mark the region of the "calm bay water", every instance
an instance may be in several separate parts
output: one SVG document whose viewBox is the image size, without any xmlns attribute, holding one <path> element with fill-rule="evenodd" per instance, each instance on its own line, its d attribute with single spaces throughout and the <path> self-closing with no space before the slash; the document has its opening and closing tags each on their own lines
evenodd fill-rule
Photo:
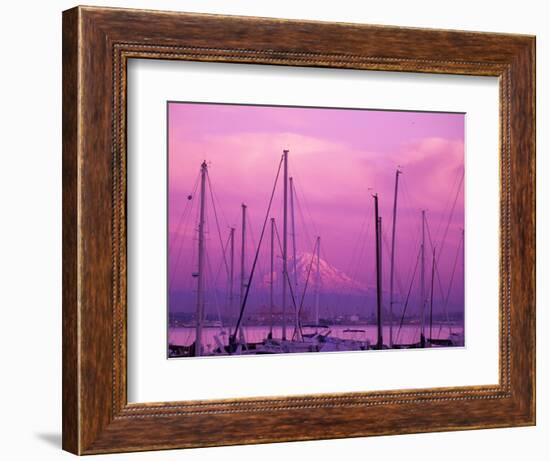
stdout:
<svg viewBox="0 0 550 461">
<path fill-rule="evenodd" d="M 370 325 L 330 325 L 330 337 L 362 341 L 368 340 L 372 344 L 376 343 L 377 333 L 377 326 Z M 195 327 L 170 327 L 168 334 L 169 344 L 187 346 L 191 345 L 195 338 Z M 405 325 L 400 329 L 394 326 L 394 344 L 409 344 L 418 342 L 420 337 L 420 325 Z M 206 350 L 213 350 L 217 345 L 215 335 L 224 344 L 228 343 L 229 330 L 218 327 L 203 327 L 203 344 Z M 262 342 L 267 336 L 269 332 L 269 326 L 243 326 L 244 334 L 247 342 L 256 343 Z M 463 333 L 463 326 L 437 325 L 432 326 L 432 339 L 448 339 L 451 333 Z M 283 329 L 279 326 L 274 326 L 273 331 L 273 338 L 281 338 Z M 383 326 L 383 337 L 385 345 L 389 343 L 389 326 Z M 294 330 L 293 327 L 287 327 L 287 338 L 291 337 Z M 314 332 L 313 328 L 307 327 L 303 329 L 303 333 Z M 426 337 L 430 336 L 429 327 L 426 327 L 425 332 Z M 326 329 L 318 328 L 319 332 L 323 333 Z"/>
</svg>

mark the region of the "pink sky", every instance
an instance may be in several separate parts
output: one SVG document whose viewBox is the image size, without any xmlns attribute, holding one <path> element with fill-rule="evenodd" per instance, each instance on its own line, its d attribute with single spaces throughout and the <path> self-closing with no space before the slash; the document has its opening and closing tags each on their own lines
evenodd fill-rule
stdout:
<svg viewBox="0 0 550 461">
<path fill-rule="evenodd" d="M 178 224 L 203 160 L 208 161 L 210 178 L 219 203 L 218 213 L 224 241 L 229 226 L 240 228 L 240 204 L 247 203 L 253 235 L 257 242 L 282 149 L 289 149 L 289 170 L 295 181 L 304 219 L 297 218 L 297 239 L 300 252 L 311 251 L 311 237 L 321 235 L 323 256 L 332 265 L 370 284 L 374 284 L 373 207 L 372 192 L 378 193 L 385 238 L 389 243 L 395 171 L 398 164 L 401 169 L 396 252 L 398 276 L 405 286 L 418 250 L 420 231 L 420 210 L 425 208 L 433 242 L 442 250 L 439 262 L 440 275 L 446 288 L 464 223 L 464 198 L 462 181 L 464 172 L 464 114 L 229 105 L 178 103 L 169 103 L 169 237 L 171 290 L 187 289 L 189 282 L 184 275 L 193 267 L 192 257 L 197 235 Z M 463 276 L 461 265 L 452 293 L 451 305 L 463 304 Z M 282 187 L 280 183 L 276 194 L 272 216 L 281 224 Z M 220 248 L 217 232 L 211 221 L 207 241 L 213 252 Z M 458 196 L 444 245 L 442 239 L 457 190 Z M 364 247 L 364 261 L 357 261 L 358 243 Z M 176 268 L 174 253 L 181 247 L 181 257 Z M 384 258 L 383 266 L 386 273 L 389 265 Z M 364 246 L 359 235 L 366 235 Z"/>
</svg>

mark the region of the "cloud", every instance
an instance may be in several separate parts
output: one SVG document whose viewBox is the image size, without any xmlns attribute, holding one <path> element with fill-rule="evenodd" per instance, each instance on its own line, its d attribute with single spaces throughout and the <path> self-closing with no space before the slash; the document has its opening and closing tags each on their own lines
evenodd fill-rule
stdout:
<svg viewBox="0 0 550 461">
<path fill-rule="evenodd" d="M 290 174 L 303 181 L 300 187 L 307 187 L 312 201 L 324 199 L 335 201 L 367 189 L 367 184 L 373 181 L 367 164 L 357 167 L 357 160 L 365 157 L 369 153 L 358 151 L 343 143 L 339 143 L 291 132 L 269 133 L 244 133 L 221 136 L 212 136 L 203 142 L 192 141 L 175 144 L 170 156 L 170 181 L 175 190 L 189 188 L 189 169 L 197 170 L 202 160 L 216 159 L 210 165 L 210 176 L 226 194 L 249 197 L 271 191 L 266 178 L 274 179 L 283 149 L 290 149 L 289 162 Z"/>
<path fill-rule="evenodd" d="M 338 267 L 345 268 L 353 252 L 353 244 L 364 220 L 371 224 L 373 205 L 372 192 L 379 194 L 380 212 L 388 232 L 391 220 L 395 171 L 399 164 L 403 172 L 400 184 L 398 231 L 399 237 L 398 248 L 402 258 L 415 258 L 420 227 L 420 209 L 426 209 L 434 237 L 440 237 L 451 207 L 464 166 L 464 142 L 435 137 L 424 138 L 402 143 L 392 152 L 362 150 L 350 144 L 289 131 L 273 132 L 241 132 L 213 135 L 199 139 L 171 140 L 170 153 L 170 188 L 172 197 L 185 197 L 193 186 L 203 160 L 209 161 L 209 175 L 218 201 L 218 213 L 225 224 L 240 227 L 240 203 L 246 203 L 253 231 L 257 240 L 266 211 L 277 169 L 284 148 L 289 148 L 289 174 L 294 177 L 300 203 L 306 220 L 314 222 L 315 226 L 308 231 L 323 234 L 323 245 L 329 259 Z M 452 246 L 459 234 L 458 229 L 463 226 L 463 193 L 460 189 L 449 235 Z M 280 179 L 271 214 L 281 224 L 282 183 Z M 176 218 L 169 222 L 172 233 L 176 231 Z M 171 201 L 170 208 L 182 205 Z"/>
</svg>

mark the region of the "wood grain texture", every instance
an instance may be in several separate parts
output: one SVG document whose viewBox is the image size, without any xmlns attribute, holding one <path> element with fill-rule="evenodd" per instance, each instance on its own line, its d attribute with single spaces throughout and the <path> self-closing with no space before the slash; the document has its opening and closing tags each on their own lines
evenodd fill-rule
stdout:
<svg viewBox="0 0 550 461">
<path fill-rule="evenodd" d="M 63 449 L 80 454 L 313 439 L 529 425 L 535 422 L 535 50 L 535 37 L 526 36 L 238 17 L 81 7 L 63 13 Z M 246 63 L 499 76 L 500 80 L 501 248 L 499 385 L 457 388 L 188 402 L 128 404 L 126 386 L 126 63 L 132 58 L 233 62 Z"/>
<path fill-rule="evenodd" d="M 80 427 L 78 405 L 80 391 L 78 377 L 79 364 L 78 357 L 78 247 L 77 224 L 78 150 L 77 142 L 78 134 L 78 10 L 72 10 L 65 14 L 63 19 L 62 72 L 62 103 L 63 107 L 62 130 L 62 220 L 62 283 L 63 287 L 62 300 L 62 390 L 63 412 L 62 429 L 63 447 L 70 452 L 79 452 L 79 433 Z"/>
</svg>

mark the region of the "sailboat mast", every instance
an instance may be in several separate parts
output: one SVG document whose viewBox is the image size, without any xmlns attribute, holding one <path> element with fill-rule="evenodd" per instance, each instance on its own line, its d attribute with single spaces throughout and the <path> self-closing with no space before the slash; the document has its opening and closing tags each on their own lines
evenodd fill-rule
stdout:
<svg viewBox="0 0 550 461">
<path fill-rule="evenodd" d="M 234 246 L 235 228 L 231 226 L 230 231 L 230 262 L 229 285 L 229 307 L 228 312 L 230 313 L 229 315 L 230 319 L 234 311 Z"/>
<path fill-rule="evenodd" d="M 241 234 L 241 250 L 240 273 L 240 299 L 239 304 L 240 308 L 242 308 L 246 286 L 245 260 L 246 240 L 246 216 L 247 206 L 243 203 L 241 206 L 242 213 Z M 242 327 L 242 323 L 241 322 L 240 335 L 242 341 L 244 338 Z"/>
<path fill-rule="evenodd" d="M 291 228 L 292 240 L 293 261 L 293 265 L 292 272 L 293 270 L 294 293 L 298 293 L 297 263 L 296 256 L 296 239 L 295 226 L 294 203 L 294 195 L 295 193 L 293 179 L 291 176 L 289 179 L 290 205 Z M 299 310 L 295 308 L 295 335 L 297 340 L 299 340 Z"/>
<path fill-rule="evenodd" d="M 462 238 L 461 242 L 462 246 L 462 269 L 461 273 L 464 277 L 465 271 L 465 250 L 466 252 L 465 245 L 465 232 L 464 228 L 462 228 L 461 233 Z M 449 336 L 452 332 L 452 329 L 451 324 L 449 320 L 448 313 L 448 311 L 446 311 L 447 320 L 449 327 Z M 464 331 L 464 315 L 463 318 L 462 331 Z"/>
<path fill-rule="evenodd" d="M 245 261 L 246 239 L 246 212 L 247 206 L 243 203 L 241 206 L 242 213 L 241 236 L 241 250 L 240 273 L 240 277 L 241 281 L 240 286 L 240 305 L 242 305 L 244 294 L 246 282 L 245 271 Z"/>
<path fill-rule="evenodd" d="M 421 347 L 425 347 L 425 210 L 422 210 L 421 213 L 422 236 L 421 247 L 421 278 L 420 284 L 421 320 L 421 332 L 420 343 Z"/>
<path fill-rule="evenodd" d="M 291 218 L 292 247 L 293 255 L 293 276 L 295 289 L 295 293 L 297 293 L 297 289 L 298 281 L 297 272 L 296 249 L 296 240 L 295 225 L 294 202 L 294 198 L 295 192 L 294 188 L 293 177 L 290 177 L 289 180 L 290 198 Z"/>
<path fill-rule="evenodd" d="M 383 308 L 384 304 L 383 295 L 383 256 L 382 233 L 382 218 L 383 217 L 379 216 L 378 221 L 378 237 L 379 259 L 379 269 L 380 291 L 380 315 L 379 313 L 380 322 L 379 320 L 380 326 L 379 326 L 381 333 L 380 332 L 381 339 L 381 345 L 383 345 Z"/>
<path fill-rule="evenodd" d="M 378 238 L 379 258 L 380 262 L 379 263 L 379 267 L 380 291 L 380 319 L 382 335 L 382 345 L 383 343 L 383 308 L 384 304 L 383 293 L 383 256 L 382 233 L 382 218 L 383 217 L 379 216 L 378 221 Z"/>
<path fill-rule="evenodd" d="M 393 209 L 392 226 L 391 249 L 390 274 L 390 292 L 389 315 L 389 345 L 391 349 L 393 346 L 393 323 L 394 321 L 393 316 L 394 294 L 394 273 L 395 251 L 396 224 L 397 212 L 398 184 L 401 171 L 396 169 L 395 179 L 394 194 Z"/>
<path fill-rule="evenodd" d="M 273 323 L 274 301 L 274 251 L 275 229 L 275 219 L 271 217 L 271 235 L 270 258 L 270 319 L 269 338 L 271 338 L 273 334 Z"/>
<path fill-rule="evenodd" d="M 430 308 L 429 331 L 429 340 L 431 346 L 432 337 L 433 317 L 433 296 L 434 284 L 435 262 L 435 247 L 434 245 L 432 257 L 431 280 L 430 304 Z"/>
<path fill-rule="evenodd" d="M 286 341 L 286 309 L 287 287 L 288 280 L 287 263 L 287 228 L 288 224 L 287 219 L 288 189 L 288 150 L 283 150 L 284 177 L 283 200 L 283 250 L 282 261 L 283 265 L 282 272 L 283 277 L 282 290 L 282 339 Z"/>
<path fill-rule="evenodd" d="M 206 193 L 205 195 L 207 167 L 206 160 L 201 165 L 201 183 L 200 206 L 200 213 L 198 231 L 199 235 L 198 244 L 198 270 L 197 293 L 196 318 L 195 347 L 195 356 L 201 356 L 202 350 L 202 333 L 204 313 L 204 279 L 205 247 L 205 240 L 204 236 L 205 230 L 205 211 Z"/>
<path fill-rule="evenodd" d="M 376 261 L 377 301 L 377 339 L 376 348 L 381 349 L 383 345 L 382 329 L 381 306 L 381 266 L 380 243 L 380 223 L 379 219 L 378 194 L 373 194 L 374 202 L 375 224 Z"/>
<path fill-rule="evenodd" d="M 317 238 L 317 252 L 316 259 L 317 257 L 316 277 L 316 281 L 315 304 L 315 317 L 314 322 L 316 326 L 319 324 L 319 309 L 320 287 L 321 280 L 320 273 L 320 251 L 321 239 L 319 235 Z"/>
</svg>

